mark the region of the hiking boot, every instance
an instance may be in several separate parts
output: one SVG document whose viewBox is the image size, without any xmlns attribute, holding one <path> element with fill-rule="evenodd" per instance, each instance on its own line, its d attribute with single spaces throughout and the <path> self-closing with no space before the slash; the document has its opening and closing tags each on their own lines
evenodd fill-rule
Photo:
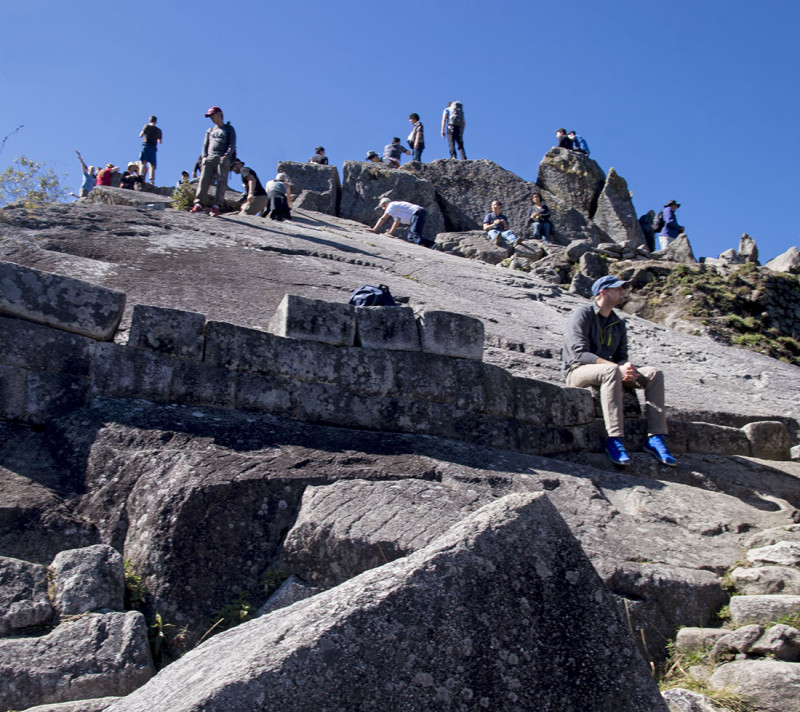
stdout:
<svg viewBox="0 0 800 712">
<path fill-rule="evenodd" d="M 212 206 L 208 214 L 212 217 L 218 217 L 219 215 L 219 210 L 218 206 L 214 205 L 215 206 Z"/>
<path fill-rule="evenodd" d="M 630 458 L 627 453 L 621 437 L 608 437 L 606 444 L 606 451 L 609 458 L 615 465 L 626 466 L 630 464 Z"/>
<path fill-rule="evenodd" d="M 192 213 L 199 213 L 204 212 L 204 210 L 203 206 L 199 203 L 195 203 L 190 211 Z"/>
<path fill-rule="evenodd" d="M 662 464 L 672 467 L 677 467 L 677 461 L 670 453 L 661 435 L 650 435 L 642 450 L 650 453 Z"/>
</svg>

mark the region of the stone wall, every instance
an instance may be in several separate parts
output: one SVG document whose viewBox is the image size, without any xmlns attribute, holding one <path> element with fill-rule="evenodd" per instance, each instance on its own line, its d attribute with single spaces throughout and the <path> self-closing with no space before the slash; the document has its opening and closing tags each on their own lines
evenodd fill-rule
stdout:
<svg viewBox="0 0 800 712">
<path fill-rule="evenodd" d="M 0 263 L 0 274 L 11 275 L 24 268 L 29 295 L 23 308 L 6 299 L 0 306 L 0 419 L 40 425 L 60 414 L 87 404 L 93 397 L 138 398 L 152 401 L 267 413 L 314 423 L 352 428 L 433 435 L 532 454 L 552 454 L 582 449 L 600 451 L 603 441 L 602 422 L 592 390 L 569 388 L 533 379 L 516 377 L 502 368 L 481 362 L 483 326 L 479 320 L 445 312 L 414 313 L 409 307 L 355 307 L 287 295 L 270 326 L 272 333 L 207 319 L 201 314 L 141 305 L 134 307 L 128 345 L 105 341 L 109 331 L 86 323 L 88 310 L 81 310 L 81 334 L 68 323 L 69 302 L 83 305 L 100 287 L 7 263 Z M 778 422 L 734 428 L 701 423 L 671 422 L 671 447 L 677 453 L 692 452 L 788 459 L 790 442 L 784 426 Z M 33 322 L 31 302 L 38 292 L 42 301 L 61 300 L 60 320 L 52 326 Z M 626 425 L 631 438 L 644 437 L 645 423 L 637 416 Z M 638 402 L 630 411 L 638 416 Z"/>
</svg>

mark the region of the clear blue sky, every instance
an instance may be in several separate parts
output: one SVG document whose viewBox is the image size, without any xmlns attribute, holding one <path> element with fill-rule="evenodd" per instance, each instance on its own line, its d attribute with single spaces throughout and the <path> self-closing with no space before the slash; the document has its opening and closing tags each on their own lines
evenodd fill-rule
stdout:
<svg viewBox="0 0 800 712">
<path fill-rule="evenodd" d="M 559 126 L 583 134 L 604 171 L 613 166 L 628 182 L 639 215 L 675 197 L 683 205 L 677 217 L 687 227 L 696 255 L 713 256 L 737 244 L 743 231 L 755 236 L 763 262 L 799 243 L 797 147 L 800 3 L 788 0 L 654 3 L 640 0 L 533 3 L 528 1 L 397 3 L 363 0 L 287 2 L 187 2 L 124 3 L 32 1 L 3 4 L 0 52 L 1 139 L 22 124 L 0 153 L 0 170 L 22 153 L 62 172 L 74 192 L 80 184 L 76 148 L 90 164 L 123 163 L 138 158 L 140 130 L 150 114 L 157 114 L 165 139 L 158 153 L 157 184 L 173 184 L 182 169 L 191 170 L 209 122 L 203 114 L 210 105 L 219 104 L 239 134 L 239 154 L 263 176 L 272 173 L 278 160 L 307 160 L 316 145 L 325 145 L 333 165 L 380 149 L 394 135 L 406 138 L 409 112 L 419 112 L 426 127 L 425 161 L 447 156 L 446 142 L 438 134 L 442 108 L 452 98 L 463 101 L 467 120 L 465 142 L 469 158 L 487 158 L 531 181 Z"/>
</svg>

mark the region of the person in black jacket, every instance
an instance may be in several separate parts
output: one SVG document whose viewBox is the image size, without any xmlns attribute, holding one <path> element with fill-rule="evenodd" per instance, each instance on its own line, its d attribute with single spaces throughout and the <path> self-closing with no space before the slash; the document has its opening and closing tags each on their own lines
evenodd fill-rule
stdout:
<svg viewBox="0 0 800 712">
<path fill-rule="evenodd" d="M 566 132 L 565 128 L 560 128 L 556 131 L 556 135 L 558 143 L 558 147 L 570 149 L 573 149 L 573 141 L 569 137 Z"/>
<path fill-rule="evenodd" d="M 549 236 L 551 231 L 550 214 L 550 210 L 548 206 L 542 202 L 541 194 L 535 191 L 531 197 L 532 208 L 530 216 L 533 232 L 534 239 L 541 239 L 545 243 L 549 243 Z"/>
<path fill-rule="evenodd" d="M 664 377 L 661 371 L 651 367 L 636 367 L 629 361 L 626 324 L 613 309 L 626 301 L 626 282 L 610 274 L 597 280 L 592 284 L 593 303 L 576 309 L 571 315 L 567 325 L 562 352 L 562 363 L 568 387 L 599 386 L 602 411 L 607 435 L 606 452 L 615 465 L 629 465 L 630 459 L 623 444 L 624 428 L 622 386 L 644 388 L 648 429 L 648 439 L 643 449 L 654 455 L 661 464 L 675 467 L 677 463 L 665 444 L 663 437 L 668 432 L 664 404 Z"/>
</svg>

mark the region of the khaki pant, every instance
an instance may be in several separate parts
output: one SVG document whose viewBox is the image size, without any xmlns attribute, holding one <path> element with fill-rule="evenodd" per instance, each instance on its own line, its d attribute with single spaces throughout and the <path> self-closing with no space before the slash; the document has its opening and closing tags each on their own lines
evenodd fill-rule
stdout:
<svg viewBox="0 0 800 712">
<path fill-rule="evenodd" d="M 257 195 L 252 197 L 252 201 L 249 205 L 244 203 L 239 211 L 244 214 L 253 215 L 258 215 L 267 207 L 268 201 L 268 195 Z"/>
<path fill-rule="evenodd" d="M 623 381 L 619 366 L 607 364 L 587 364 L 575 366 L 568 372 L 566 382 L 569 387 L 599 386 L 603 416 L 608 437 L 624 437 L 623 400 L 622 395 Z M 642 376 L 634 387 L 644 388 L 646 401 L 645 410 L 649 434 L 664 435 L 668 433 L 664 405 L 664 382 L 663 373 L 655 368 L 642 367 L 637 369 Z"/>
<path fill-rule="evenodd" d="M 195 202 L 205 206 L 207 201 L 208 193 L 211 184 L 216 176 L 217 182 L 215 196 L 213 204 L 220 208 L 224 206 L 224 198 L 227 187 L 227 183 L 231 161 L 229 157 L 225 156 L 208 156 L 203 159 L 199 182 L 195 197 Z"/>
</svg>

